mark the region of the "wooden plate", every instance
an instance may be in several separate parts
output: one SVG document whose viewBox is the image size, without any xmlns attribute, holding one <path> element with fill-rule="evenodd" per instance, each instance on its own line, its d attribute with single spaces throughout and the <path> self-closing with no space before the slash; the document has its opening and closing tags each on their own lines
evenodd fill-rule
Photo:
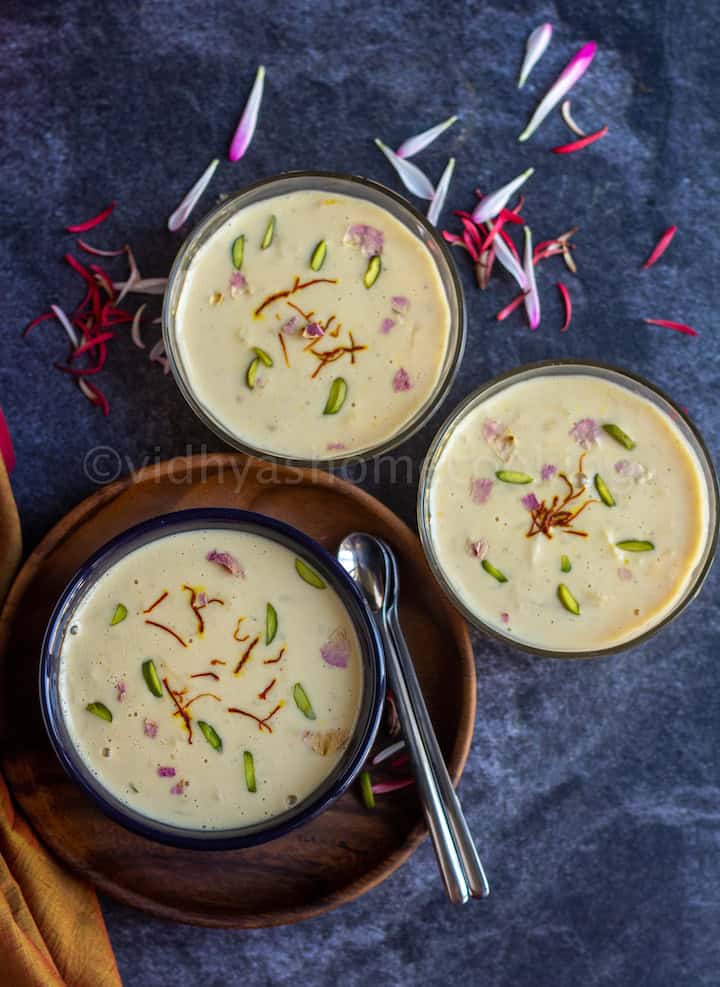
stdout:
<svg viewBox="0 0 720 987">
<path fill-rule="evenodd" d="M 360 528 L 384 536 L 396 547 L 401 565 L 401 616 L 440 743 L 455 782 L 459 778 L 468 752 L 474 721 L 476 688 L 473 656 L 465 623 L 445 599 L 427 567 L 418 541 L 405 524 L 374 498 L 350 484 L 322 472 L 275 466 L 232 453 L 168 461 L 101 489 L 68 514 L 36 548 L 17 577 L 0 618 L 0 725 L 5 776 L 23 811 L 43 841 L 75 871 L 84 876 L 102 892 L 160 917 L 207 926 L 258 927 L 297 921 L 350 901 L 378 884 L 407 859 L 426 833 L 413 788 L 380 798 L 375 812 L 367 812 L 352 791 L 313 822 L 284 838 L 257 848 L 231 852 L 185 851 L 154 844 L 108 820 L 65 774 L 46 739 L 39 708 L 37 678 L 41 640 L 53 603 L 76 569 L 95 549 L 136 522 L 170 511 L 199 506 L 243 507 L 283 519 L 308 533 L 332 552 L 346 532 Z"/>
</svg>

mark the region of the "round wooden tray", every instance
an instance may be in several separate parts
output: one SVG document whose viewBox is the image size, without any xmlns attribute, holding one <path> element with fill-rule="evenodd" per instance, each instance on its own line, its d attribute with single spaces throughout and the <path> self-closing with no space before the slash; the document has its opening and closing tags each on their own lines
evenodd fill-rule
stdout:
<svg viewBox="0 0 720 987">
<path fill-rule="evenodd" d="M 41 639 L 53 604 L 76 568 L 101 544 L 133 524 L 165 512 L 199 506 L 242 507 L 277 517 L 297 526 L 333 552 L 344 533 L 361 528 L 387 538 L 397 550 L 401 567 L 401 616 L 440 743 L 454 781 L 459 779 L 467 756 L 474 723 L 476 688 L 473 654 L 465 624 L 442 595 L 429 570 L 416 537 L 391 511 L 365 492 L 326 473 L 271 465 L 235 453 L 168 461 L 102 488 L 72 511 L 52 529 L 28 559 L 14 583 L 0 619 L 0 728 L 5 776 L 19 804 L 40 838 L 73 869 L 104 893 L 160 917 L 207 926 L 259 927 L 301 920 L 351 900 L 379 884 L 408 857 L 426 834 L 414 788 L 379 798 L 376 810 L 368 813 L 352 790 L 312 823 L 273 843 L 234 852 L 185 851 L 159 845 L 133 834 L 106 818 L 65 774 L 48 744 L 39 711 L 37 676 Z"/>
</svg>

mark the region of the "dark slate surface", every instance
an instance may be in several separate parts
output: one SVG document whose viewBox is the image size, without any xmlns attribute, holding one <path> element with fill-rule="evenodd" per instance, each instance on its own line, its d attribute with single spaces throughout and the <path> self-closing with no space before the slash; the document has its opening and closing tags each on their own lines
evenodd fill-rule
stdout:
<svg viewBox="0 0 720 987">
<path fill-rule="evenodd" d="M 164 229 L 165 218 L 211 157 L 223 154 L 258 61 L 268 65 L 266 98 L 255 142 L 245 160 L 233 167 L 224 159 L 204 209 L 217 194 L 285 168 L 322 167 L 366 174 L 399 187 L 370 140 L 376 134 L 394 143 L 457 110 L 463 121 L 419 160 L 436 179 L 451 152 L 459 158 L 449 208 L 466 206 L 476 183 L 490 189 L 535 164 L 526 215 L 540 238 L 579 223 L 577 279 L 554 261 L 539 273 L 545 317 L 539 332 L 530 335 L 519 316 L 498 325 L 491 317 L 513 294 L 504 278 L 482 296 L 462 265 L 470 309 L 470 338 L 464 366 L 445 410 L 488 376 L 525 361 L 564 355 L 609 360 L 649 375 L 689 409 L 718 453 L 717 234 L 719 185 L 716 53 L 720 8 L 708 0 L 676 6 L 639 0 L 530 4 L 335 2 L 92 3 L 88 0 L 23 3 L 7 0 L 0 11 L 3 187 L 1 266 L 3 281 L 0 392 L 20 458 L 14 480 L 28 548 L 67 510 L 96 488 L 82 462 L 97 445 L 115 448 L 125 471 L 157 458 L 220 446 L 185 407 L 176 389 L 127 342 L 116 344 L 104 381 L 113 409 L 106 421 L 49 364 L 65 351 L 58 333 L 48 328 L 23 343 L 20 327 L 53 300 L 72 307 L 78 289 L 62 263 L 63 225 L 117 198 L 121 206 L 94 242 L 132 240 L 145 275 L 165 275 L 179 240 Z M 462 792 L 493 886 L 492 899 L 457 912 L 445 904 L 428 845 L 380 889 L 335 913 L 292 928 L 240 933 L 167 925 L 106 900 L 103 904 L 125 982 L 143 987 L 243 984 L 402 984 L 481 983 L 515 987 L 715 985 L 718 981 L 718 618 L 712 607 L 717 570 L 697 605 L 652 643 L 611 660 L 580 664 L 535 660 L 478 637 L 478 722 Z M 591 129 L 608 121 L 612 135 L 584 154 L 558 160 L 547 149 L 568 137 L 556 116 L 524 147 L 514 140 L 535 101 L 578 45 L 592 37 L 600 43 L 598 58 L 572 100 L 578 120 Z M 547 18 L 557 27 L 554 42 L 522 94 L 513 85 L 528 30 Z M 371 478 L 365 483 L 407 520 L 413 521 L 415 487 Z M 637 270 L 656 238 L 671 221 L 682 229 L 665 261 L 650 273 Z M 558 275 L 571 286 L 577 314 L 569 334 L 559 336 Z M 703 332 L 696 340 L 642 324 L 643 315 L 687 320 Z M 440 417 L 403 450 L 419 462 Z"/>
</svg>

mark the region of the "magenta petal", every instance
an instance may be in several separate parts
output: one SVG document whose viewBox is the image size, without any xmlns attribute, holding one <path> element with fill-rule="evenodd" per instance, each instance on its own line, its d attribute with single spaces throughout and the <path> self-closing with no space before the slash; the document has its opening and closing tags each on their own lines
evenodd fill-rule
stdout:
<svg viewBox="0 0 720 987">
<path fill-rule="evenodd" d="M 411 389 L 413 385 L 409 375 L 405 369 L 400 367 L 393 377 L 393 391 L 398 392 L 407 391 Z"/>
<path fill-rule="evenodd" d="M 391 299 L 391 305 L 392 311 L 401 314 L 406 314 L 410 306 L 410 300 L 405 296 L 393 296 Z"/>
<path fill-rule="evenodd" d="M 327 664 L 333 667 L 342 668 L 346 668 L 351 656 L 351 647 L 346 633 L 342 628 L 338 628 L 330 637 L 326 643 L 321 646 L 320 653 L 323 660 Z"/>
<path fill-rule="evenodd" d="M 532 243 L 532 235 L 529 228 L 525 226 L 525 246 L 523 270 L 527 281 L 528 292 L 524 299 L 524 303 L 531 330 L 537 329 L 540 323 L 540 302 L 536 282 Z"/>
<path fill-rule="evenodd" d="M 381 324 L 381 333 L 386 334 L 390 332 L 396 324 L 395 320 L 391 318 L 384 318 Z"/>
<path fill-rule="evenodd" d="M 254 83 L 247 102 L 230 145 L 228 153 L 229 160 L 233 162 L 239 160 L 245 153 L 253 137 L 264 89 L 265 68 L 261 65 L 257 71 Z"/>
<path fill-rule="evenodd" d="M 536 510 L 540 507 L 540 503 L 534 493 L 531 493 L 521 498 L 521 503 L 527 510 L 532 511 Z"/>
<path fill-rule="evenodd" d="M 302 319 L 297 315 L 293 315 L 285 322 L 281 328 L 282 332 L 287 335 L 293 335 L 297 333 L 301 325 Z"/>
<path fill-rule="evenodd" d="M 482 560 L 486 558 L 489 548 L 489 543 L 485 538 L 481 538 L 473 542 L 468 542 L 468 550 L 471 556 L 480 560 Z"/>
<path fill-rule="evenodd" d="M 494 481 L 488 478 L 475 478 L 471 480 L 470 491 L 473 502 L 477 504 L 482 504 L 486 503 L 493 489 Z"/>
<path fill-rule="evenodd" d="M 352 224 L 347 230 L 343 239 L 343 243 L 359 247 L 364 255 L 364 256 L 369 257 L 382 254 L 384 243 L 384 233 L 380 230 L 365 224 Z"/>
<path fill-rule="evenodd" d="M 176 774 L 176 769 L 171 766 L 160 766 L 157 770 L 157 774 L 161 777 L 174 777 Z"/>
<path fill-rule="evenodd" d="M 561 102 L 572 87 L 582 76 L 590 65 L 598 48 L 594 40 L 582 47 L 573 57 L 560 74 L 553 85 L 537 107 L 528 124 L 518 138 L 521 142 L 527 140 L 557 104 Z"/>
<path fill-rule="evenodd" d="M 157 736 L 158 730 L 158 724 L 151 720 L 146 718 L 144 721 L 143 728 L 144 735 L 154 739 Z"/>
<path fill-rule="evenodd" d="M 595 445 L 601 432 L 601 428 L 595 420 L 588 418 L 580 420 L 574 424 L 568 434 L 584 449 L 588 449 Z"/>
<path fill-rule="evenodd" d="M 237 559 L 231 553 L 225 552 L 219 552 L 216 550 L 211 550 L 206 556 L 207 561 L 213 562 L 225 568 L 234 576 L 245 576 L 243 568 Z"/>
<path fill-rule="evenodd" d="M 541 478 L 545 481 L 553 477 L 557 472 L 557 466 L 550 464 L 544 464 L 541 469 Z"/>
</svg>

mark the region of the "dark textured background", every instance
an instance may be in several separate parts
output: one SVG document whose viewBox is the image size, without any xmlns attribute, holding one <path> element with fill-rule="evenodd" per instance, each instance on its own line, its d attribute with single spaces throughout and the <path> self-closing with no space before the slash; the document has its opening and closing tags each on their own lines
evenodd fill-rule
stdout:
<svg viewBox="0 0 720 987">
<path fill-rule="evenodd" d="M 718 181 L 717 50 L 720 9 L 713 0 L 679 5 L 651 0 L 540 3 L 294 2 L 7 2 L 0 8 L 2 118 L 2 335 L 0 393 L 20 460 L 13 479 L 29 548 L 67 510 L 96 488 L 83 471 L 84 456 L 98 444 L 116 447 L 128 470 L 150 459 L 220 446 L 186 408 L 173 383 L 125 339 L 115 344 L 104 382 L 113 410 L 105 421 L 49 363 L 65 353 L 60 331 L 48 326 L 22 342 L 22 324 L 55 300 L 70 308 L 78 298 L 75 279 L 62 264 L 63 225 L 93 213 L 114 196 L 120 204 L 113 219 L 88 239 L 109 245 L 130 238 L 145 276 L 165 276 L 180 239 L 165 230 L 166 217 L 211 157 L 224 154 L 258 61 L 269 68 L 257 138 L 242 163 L 223 162 L 196 218 L 223 192 L 282 169 L 318 167 L 365 174 L 400 187 L 370 139 L 379 134 L 392 145 L 457 110 L 463 120 L 418 160 L 436 180 L 450 152 L 459 159 L 448 208 L 468 206 L 476 183 L 488 190 L 535 164 L 525 214 L 540 239 L 579 223 L 576 279 L 554 260 L 539 272 L 545 320 L 531 335 L 519 315 L 500 325 L 491 316 L 514 295 L 503 276 L 482 296 L 461 262 L 470 310 L 469 343 L 462 372 L 441 415 L 405 448 L 418 462 L 443 414 L 481 380 L 524 361 L 565 355 L 609 360 L 647 374 L 688 408 L 718 454 Z M 164 924 L 106 900 L 103 904 L 125 982 L 139 987 L 252 985 L 475 984 L 528 987 L 717 985 L 719 977 L 718 618 L 712 607 L 718 570 L 697 605 L 649 645 L 610 660 L 574 663 L 535 660 L 477 637 L 478 719 L 473 749 L 461 789 L 492 883 L 493 897 L 457 911 L 445 904 L 428 845 L 385 884 L 349 907 L 299 926 L 246 933 L 207 931 Z M 611 135 L 583 154 L 557 159 L 547 149 L 570 138 L 556 115 L 525 146 L 514 141 L 529 111 L 577 46 L 595 37 L 600 54 L 572 98 L 577 119 L 591 130 L 607 121 Z M 514 82 L 528 31 L 546 18 L 556 25 L 554 42 L 521 94 Z M 682 228 L 661 266 L 640 274 L 639 265 L 670 221 Z M 414 513 L 414 487 L 379 485 L 382 498 L 410 522 Z M 560 276 L 571 287 L 576 315 L 568 335 L 558 335 L 561 313 L 553 282 Z M 702 332 L 696 340 L 642 324 L 642 315 L 689 321 Z"/>
</svg>

